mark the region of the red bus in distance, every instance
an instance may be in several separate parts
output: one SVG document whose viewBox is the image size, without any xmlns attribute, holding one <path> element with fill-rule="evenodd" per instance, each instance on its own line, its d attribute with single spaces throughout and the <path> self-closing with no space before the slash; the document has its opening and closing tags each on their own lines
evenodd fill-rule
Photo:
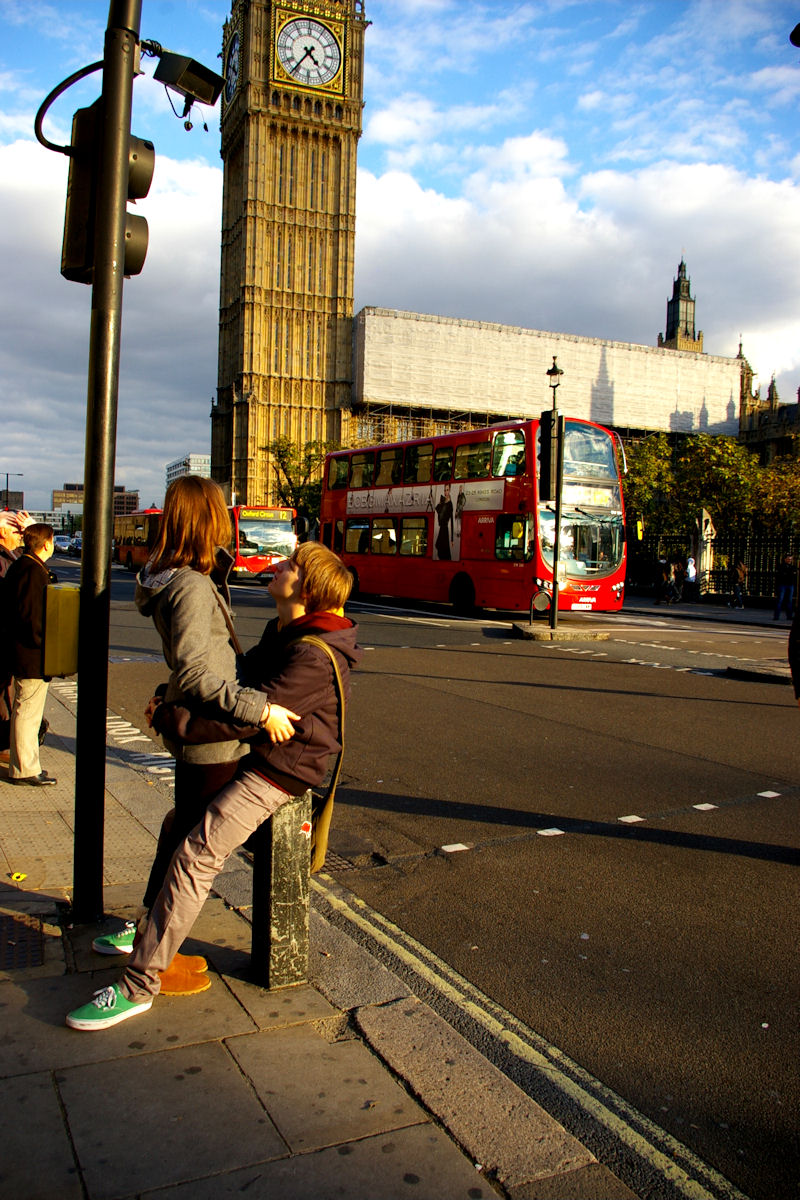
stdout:
<svg viewBox="0 0 800 1200">
<path fill-rule="evenodd" d="M 278 507 L 237 505 L 229 508 L 231 519 L 231 541 L 228 548 L 234 559 L 230 582 L 247 582 L 256 580 L 261 574 L 292 553 L 297 545 L 295 509 Z M 113 559 L 130 570 L 138 571 L 150 558 L 160 525 L 162 509 L 150 508 L 115 518 Z"/>
<path fill-rule="evenodd" d="M 539 499 L 539 420 L 503 423 L 480 429 L 330 454 L 326 458 L 320 517 L 320 539 L 343 558 L 362 593 L 453 604 L 457 611 L 469 612 L 477 606 L 514 611 L 546 610 L 552 594 L 555 502 Z M 559 555 L 559 611 L 614 611 L 622 608 L 626 551 L 622 490 L 615 434 L 591 422 L 568 418 L 565 423 L 564 468 Z"/>
</svg>

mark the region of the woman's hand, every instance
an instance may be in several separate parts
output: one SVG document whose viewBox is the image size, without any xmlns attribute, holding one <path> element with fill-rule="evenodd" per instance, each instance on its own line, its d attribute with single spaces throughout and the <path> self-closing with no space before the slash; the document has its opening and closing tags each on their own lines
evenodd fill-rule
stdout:
<svg viewBox="0 0 800 1200">
<path fill-rule="evenodd" d="M 266 730 L 272 742 L 277 744 L 291 740 L 295 733 L 293 721 L 298 721 L 302 719 L 300 715 L 275 703 L 267 703 L 260 718 L 259 725 Z"/>
<path fill-rule="evenodd" d="M 152 728 L 153 720 L 153 716 L 157 708 L 162 702 L 162 696 L 153 696 L 148 702 L 144 712 L 148 727 Z"/>
</svg>

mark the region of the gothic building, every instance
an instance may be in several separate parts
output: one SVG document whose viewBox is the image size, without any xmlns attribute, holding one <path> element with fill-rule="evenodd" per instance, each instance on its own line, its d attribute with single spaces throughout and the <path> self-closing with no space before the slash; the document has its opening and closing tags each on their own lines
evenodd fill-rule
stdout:
<svg viewBox="0 0 800 1200">
<path fill-rule="evenodd" d="M 735 358 L 705 355 L 702 332 L 695 332 L 695 302 L 682 258 L 667 307 L 667 328 L 655 347 L 369 307 L 354 315 L 356 157 L 362 122 L 364 40 L 367 23 L 363 0 L 234 0 L 223 33 L 222 157 L 224 168 L 220 301 L 218 388 L 211 414 L 211 472 L 231 498 L 246 504 L 274 501 L 277 483 L 266 446 L 280 436 L 297 443 L 331 441 L 349 445 L 395 440 L 537 414 L 551 404 L 546 373 L 554 354 L 565 373 L 560 399 L 566 412 L 613 427 L 625 438 L 656 432 L 737 434 L 741 412 L 754 413 L 753 373 L 741 351 Z"/>
<path fill-rule="evenodd" d="M 658 346 L 679 351 L 703 352 L 703 333 L 695 334 L 695 300 L 691 297 L 690 288 L 691 281 L 687 275 L 685 262 L 682 257 L 678 270 L 678 276 L 673 282 L 673 296 L 667 303 L 667 321 L 665 335 L 658 335 Z"/>
<path fill-rule="evenodd" d="M 366 23 L 362 0 L 235 0 L 223 33 L 224 90 L 221 123 L 221 151 L 224 167 L 218 378 L 217 398 L 212 408 L 212 476 L 242 503 L 269 503 L 273 484 L 265 444 L 282 435 L 297 441 L 340 439 L 342 413 L 350 406 L 352 379 L 353 273 L 355 230 L 356 150 L 361 131 L 363 50 Z"/>
</svg>

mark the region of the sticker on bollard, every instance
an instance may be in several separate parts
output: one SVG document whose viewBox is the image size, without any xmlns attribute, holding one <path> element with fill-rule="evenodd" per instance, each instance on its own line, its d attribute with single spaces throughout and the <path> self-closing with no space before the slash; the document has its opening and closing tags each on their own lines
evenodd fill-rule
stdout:
<svg viewBox="0 0 800 1200">
<path fill-rule="evenodd" d="M 308 839 L 310 839 L 312 831 L 312 823 L 309 821 L 304 821 L 300 827 L 300 832 Z"/>
</svg>

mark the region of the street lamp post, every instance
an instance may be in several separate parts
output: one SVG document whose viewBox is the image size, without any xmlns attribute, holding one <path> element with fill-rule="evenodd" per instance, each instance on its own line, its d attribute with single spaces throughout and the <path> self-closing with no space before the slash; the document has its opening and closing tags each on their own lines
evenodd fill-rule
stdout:
<svg viewBox="0 0 800 1200">
<path fill-rule="evenodd" d="M 554 355 L 552 367 L 546 372 L 552 392 L 552 434 L 557 440 L 557 460 L 555 498 L 555 522 L 553 552 L 553 576 L 552 599 L 550 614 L 550 629 L 556 631 L 558 620 L 559 578 L 559 563 L 562 499 L 565 419 L 559 415 L 557 408 L 557 390 L 564 372 L 557 365 L 557 359 Z"/>
<path fill-rule="evenodd" d="M 9 477 L 24 477 L 23 473 L 9 472 L 4 472 L 6 481 L 5 492 L 5 501 L 4 506 L 7 510 L 9 506 Z"/>
</svg>

